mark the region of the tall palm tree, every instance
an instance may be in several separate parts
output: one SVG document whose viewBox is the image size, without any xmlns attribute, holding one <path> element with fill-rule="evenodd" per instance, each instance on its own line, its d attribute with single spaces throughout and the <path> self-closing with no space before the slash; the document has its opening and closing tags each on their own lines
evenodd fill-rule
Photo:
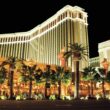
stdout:
<svg viewBox="0 0 110 110">
<path fill-rule="evenodd" d="M 88 66 L 89 67 L 85 67 L 83 70 L 82 75 L 82 80 L 90 82 L 90 86 L 88 83 L 88 90 L 89 96 L 93 97 L 93 88 L 94 78 L 96 75 L 97 74 L 94 67 L 90 66 Z"/>
<path fill-rule="evenodd" d="M 72 57 L 73 63 L 75 67 L 75 87 L 74 98 L 77 99 L 79 98 L 79 76 L 80 78 L 79 73 L 79 61 L 83 59 L 87 59 L 84 57 L 88 55 L 87 51 L 87 47 L 80 45 L 82 44 L 75 43 L 71 44 L 71 42 L 68 46 L 68 50 L 66 51 L 64 55 L 67 60 L 69 57 Z"/>
</svg>

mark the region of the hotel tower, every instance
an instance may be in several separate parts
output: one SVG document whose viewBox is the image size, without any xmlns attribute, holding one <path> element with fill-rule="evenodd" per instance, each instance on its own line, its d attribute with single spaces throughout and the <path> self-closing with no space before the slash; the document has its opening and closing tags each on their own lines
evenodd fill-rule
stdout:
<svg viewBox="0 0 110 110">
<path fill-rule="evenodd" d="M 84 9 L 81 8 L 77 6 L 71 7 L 73 6 L 68 5 L 64 7 L 51 17 L 42 23 L 31 30 L 26 32 L 20 32 L 5 34 L 0 34 L 0 57 L 7 57 L 11 56 L 19 58 L 28 59 L 32 59 L 37 61 L 38 62 L 46 64 L 51 64 L 60 65 L 60 62 L 58 58 L 58 54 L 60 53 L 61 49 L 65 47 L 67 51 L 67 47 L 68 43 L 79 43 L 85 45 L 83 46 L 87 46 L 89 45 L 88 40 L 88 31 L 87 14 Z M 68 65 L 71 66 L 72 64 L 72 59 L 70 58 L 68 62 Z M 81 66 L 81 67 L 86 64 L 86 63 L 82 61 Z"/>
</svg>

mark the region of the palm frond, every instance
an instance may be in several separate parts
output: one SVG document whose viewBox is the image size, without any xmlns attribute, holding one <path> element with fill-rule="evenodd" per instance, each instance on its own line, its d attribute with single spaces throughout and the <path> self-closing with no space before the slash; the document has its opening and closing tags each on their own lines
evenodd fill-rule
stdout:
<svg viewBox="0 0 110 110">
<path fill-rule="evenodd" d="M 66 59 L 68 59 L 71 55 L 72 57 L 72 51 L 68 51 L 64 53 L 65 60 Z"/>
<path fill-rule="evenodd" d="M 89 80 L 93 80 L 95 75 L 97 74 L 94 67 L 90 66 L 84 68 L 82 73 L 83 75 L 83 79 Z"/>
<path fill-rule="evenodd" d="M 82 59 L 86 60 L 86 58 L 85 56 L 88 56 L 87 46 L 83 46 L 82 44 L 74 43 L 73 44 L 69 43 L 67 47 L 68 47 L 68 51 L 64 53 L 64 57 L 67 59 L 72 56 L 75 57 L 76 57 L 75 54 L 75 52 L 77 56 L 78 54 L 77 58 L 79 55 L 80 59 L 84 58 Z"/>
</svg>

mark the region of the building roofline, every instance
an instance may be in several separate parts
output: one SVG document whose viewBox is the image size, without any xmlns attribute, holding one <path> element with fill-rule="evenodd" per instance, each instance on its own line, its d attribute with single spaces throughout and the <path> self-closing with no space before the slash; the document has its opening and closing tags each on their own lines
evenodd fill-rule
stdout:
<svg viewBox="0 0 110 110">
<path fill-rule="evenodd" d="M 75 11 L 79 11 L 84 14 L 84 16 L 88 17 L 87 16 L 87 14 L 88 13 L 84 12 L 84 9 L 78 6 L 75 6 L 67 5 L 65 6 L 54 14 L 54 15 L 43 22 L 32 29 L 28 31 L 24 32 L 16 32 L 12 33 L 0 34 L 0 37 L 9 37 L 22 36 L 20 35 L 25 36 L 29 36 L 33 34 L 35 31 L 36 33 L 37 28 L 39 31 L 39 29 L 53 21 L 53 19 L 57 19 L 57 17 L 63 13 L 68 10 Z"/>
<path fill-rule="evenodd" d="M 98 43 L 98 47 L 99 49 L 107 47 L 110 47 L 110 40 L 105 41 L 100 43 Z"/>
</svg>

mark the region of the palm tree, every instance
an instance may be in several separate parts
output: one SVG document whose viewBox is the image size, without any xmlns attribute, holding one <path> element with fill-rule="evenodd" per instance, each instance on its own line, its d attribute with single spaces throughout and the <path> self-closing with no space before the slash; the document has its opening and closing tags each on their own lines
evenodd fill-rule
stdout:
<svg viewBox="0 0 110 110">
<path fill-rule="evenodd" d="M 64 73 L 64 68 L 59 66 L 56 67 L 56 72 L 58 84 L 58 99 L 61 99 L 61 86 Z"/>
<path fill-rule="evenodd" d="M 5 81 L 7 77 L 6 78 L 7 74 L 6 76 L 7 72 L 6 69 L 2 66 L 0 66 L 0 84 L 3 84 Z"/>
<path fill-rule="evenodd" d="M 66 59 L 69 59 L 67 58 L 72 57 L 73 62 L 75 67 L 75 87 L 74 98 L 77 99 L 79 98 L 79 61 L 83 59 L 87 59 L 84 57 L 88 55 L 87 50 L 88 49 L 80 44 L 76 43 L 72 44 L 70 43 L 68 47 L 69 48 L 67 52 L 66 51 L 64 55 Z"/>
<path fill-rule="evenodd" d="M 45 80 L 45 98 L 48 98 L 47 91 L 48 88 L 50 88 L 50 82 L 51 76 L 50 78 L 51 74 L 51 69 L 50 65 L 46 65 L 46 69 L 44 73 L 43 72 L 43 76 Z"/>
<path fill-rule="evenodd" d="M 90 86 L 88 83 L 88 90 L 89 96 L 93 97 L 93 86 L 94 78 L 96 75 L 97 74 L 94 67 L 90 66 L 88 66 L 89 67 L 85 67 L 83 70 L 82 75 L 82 80 L 87 81 L 91 82 L 90 83 Z"/>
<path fill-rule="evenodd" d="M 110 71 L 107 72 L 106 80 L 110 85 Z"/>
<path fill-rule="evenodd" d="M 26 74 L 25 74 L 29 82 L 29 99 L 31 99 L 32 91 L 32 81 L 34 80 L 34 76 L 36 67 L 36 65 L 31 66 L 33 67 L 27 66 L 26 66 L 25 70 L 26 68 Z"/>
<path fill-rule="evenodd" d="M 106 81 L 110 83 L 110 71 L 107 72 Z"/>
<path fill-rule="evenodd" d="M 30 66 L 29 64 L 29 66 L 24 63 L 26 61 L 22 62 L 24 61 L 21 62 L 22 68 L 23 69 L 19 72 L 21 73 L 19 80 L 20 82 L 27 83 L 29 80 L 29 94 L 28 98 L 31 99 L 32 93 L 32 82 L 35 78 L 36 68 L 36 64 Z"/>
<path fill-rule="evenodd" d="M 72 73 L 71 75 L 72 72 L 68 69 L 69 70 L 64 70 L 64 73 L 62 78 L 62 82 L 66 84 L 69 84 L 72 79 Z"/>
<path fill-rule="evenodd" d="M 102 90 L 103 98 L 105 98 L 105 89 L 104 85 L 105 85 L 106 76 L 107 72 L 105 75 L 105 69 L 104 68 L 96 67 L 96 71 L 98 75 L 95 76 L 95 79 L 97 79 L 97 81 L 101 81 L 102 83 Z"/>
<path fill-rule="evenodd" d="M 29 79 L 29 98 L 31 98 L 32 92 L 32 81 L 34 80 L 34 76 L 36 67 L 36 65 L 31 66 L 33 67 L 28 67 L 30 66 L 27 67 L 28 71 L 27 72 L 29 76 L 28 75 Z"/>
<path fill-rule="evenodd" d="M 35 78 L 36 83 L 42 83 L 43 81 L 43 72 L 39 67 L 35 72 L 34 76 Z"/>
<path fill-rule="evenodd" d="M 10 87 L 10 99 L 11 99 L 15 98 L 13 96 L 13 81 L 14 71 L 16 63 L 16 58 L 14 57 L 10 57 L 5 61 L 4 62 L 2 65 L 7 65 L 8 63 L 9 67 L 9 72 L 8 79 L 8 83 Z"/>
<path fill-rule="evenodd" d="M 58 78 L 55 70 L 52 70 L 52 72 L 50 76 L 51 84 L 55 84 L 54 85 L 58 82 Z"/>
</svg>

